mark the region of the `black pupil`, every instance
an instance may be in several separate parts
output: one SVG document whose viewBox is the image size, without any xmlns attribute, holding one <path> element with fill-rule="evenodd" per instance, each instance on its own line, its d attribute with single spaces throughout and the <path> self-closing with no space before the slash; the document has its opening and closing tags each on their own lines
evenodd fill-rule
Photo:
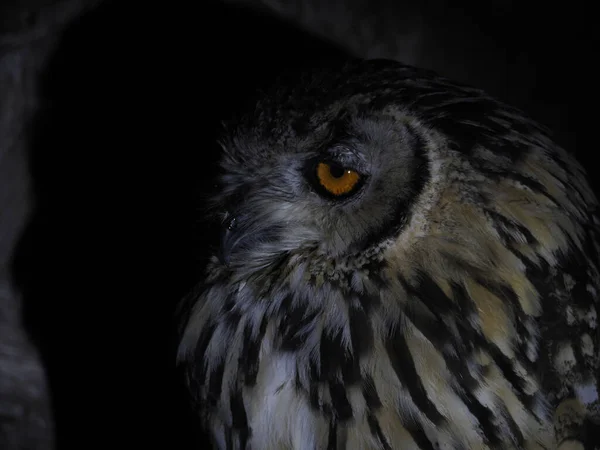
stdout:
<svg viewBox="0 0 600 450">
<path fill-rule="evenodd" d="M 342 166 L 335 164 L 331 164 L 330 167 L 330 171 L 331 175 L 335 178 L 339 178 L 343 176 L 345 172 L 344 168 Z"/>
</svg>

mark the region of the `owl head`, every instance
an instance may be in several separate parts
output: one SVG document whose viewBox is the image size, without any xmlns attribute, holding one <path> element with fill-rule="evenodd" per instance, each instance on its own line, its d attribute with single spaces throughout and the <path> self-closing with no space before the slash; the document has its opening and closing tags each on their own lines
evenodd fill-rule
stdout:
<svg viewBox="0 0 600 450">
<path fill-rule="evenodd" d="M 428 138 L 419 122 L 396 111 L 373 110 L 357 96 L 344 97 L 340 95 L 320 110 L 311 112 L 294 109 L 276 112 L 274 117 L 258 116 L 259 128 L 237 130 L 223 143 L 224 151 L 222 184 L 223 189 L 218 199 L 225 213 L 223 217 L 224 235 L 221 249 L 224 263 L 233 269 L 258 270 L 290 254 L 305 252 L 333 259 L 346 257 L 360 252 L 389 235 L 405 221 L 416 196 L 422 189 L 429 172 L 427 154 Z M 300 115 L 283 126 L 284 115 Z"/>
<path fill-rule="evenodd" d="M 285 84 L 276 86 L 259 101 L 253 111 L 226 127 L 226 135 L 221 141 L 223 149 L 219 193 L 213 200 L 213 206 L 219 212 L 223 231 L 220 252 L 221 263 L 233 271 L 248 274 L 257 272 L 287 257 L 301 254 L 341 262 L 352 259 L 398 235 L 411 221 L 425 218 L 424 212 L 435 195 L 428 186 L 439 193 L 448 182 L 467 184 L 460 194 L 465 202 L 483 194 L 464 181 L 476 183 L 480 168 L 499 174 L 512 168 L 517 160 L 527 154 L 534 141 L 547 139 L 542 129 L 512 109 L 493 100 L 482 92 L 391 61 L 372 60 L 349 63 L 334 70 L 314 71 L 294 83 L 287 79 Z M 521 118 L 515 124 L 513 116 Z"/>
</svg>

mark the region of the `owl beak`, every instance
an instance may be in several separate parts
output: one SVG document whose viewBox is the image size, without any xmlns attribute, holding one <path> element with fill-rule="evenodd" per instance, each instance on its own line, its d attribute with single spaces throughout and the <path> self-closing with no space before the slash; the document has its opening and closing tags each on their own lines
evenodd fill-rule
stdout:
<svg viewBox="0 0 600 450">
<path fill-rule="evenodd" d="M 258 221 L 245 213 L 229 214 L 228 219 L 224 221 L 221 233 L 221 244 L 218 256 L 221 264 L 230 267 L 232 257 L 248 251 L 252 249 L 270 242 L 277 238 L 280 228 L 276 226 L 267 227 L 259 223 Z M 266 249 L 263 248 L 263 254 Z"/>
<path fill-rule="evenodd" d="M 231 254 L 236 242 L 235 234 L 235 230 L 237 227 L 237 217 L 233 216 L 230 220 L 224 223 L 221 234 L 221 242 L 219 255 L 219 259 L 222 264 L 229 266 L 231 258 Z"/>
</svg>

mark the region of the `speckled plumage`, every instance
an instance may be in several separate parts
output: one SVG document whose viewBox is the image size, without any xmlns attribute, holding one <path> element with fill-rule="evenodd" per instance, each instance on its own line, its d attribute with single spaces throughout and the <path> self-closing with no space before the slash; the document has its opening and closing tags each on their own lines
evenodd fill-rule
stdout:
<svg viewBox="0 0 600 450">
<path fill-rule="evenodd" d="M 355 61 L 342 67 L 315 71 L 266 94 L 253 111 L 229 126 L 223 144 L 221 188 L 215 202 L 227 231 L 221 257 L 213 257 L 203 280 L 190 296 L 178 355 L 193 397 L 199 402 L 201 418 L 219 449 L 412 449 L 589 448 L 597 421 L 598 328 L 596 311 L 600 286 L 597 201 L 588 184 L 582 167 L 550 138 L 545 130 L 516 110 L 498 102 L 482 92 L 393 61 Z M 323 197 L 310 185 L 310 162 L 323 157 L 364 173 L 364 184 L 356 194 L 342 200 Z"/>
</svg>

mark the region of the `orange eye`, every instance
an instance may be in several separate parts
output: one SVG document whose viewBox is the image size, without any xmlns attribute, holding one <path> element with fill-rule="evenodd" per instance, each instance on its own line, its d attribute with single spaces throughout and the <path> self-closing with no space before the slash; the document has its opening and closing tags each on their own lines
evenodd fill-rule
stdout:
<svg viewBox="0 0 600 450">
<path fill-rule="evenodd" d="M 361 177 L 360 174 L 353 170 L 347 169 L 335 164 L 331 164 L 320 162 L 317 167 L 317 178 L 322 187 L 331 194 L 338 196 L 350 193 L 354 189 L 357 187 Z"/>
</svg>

